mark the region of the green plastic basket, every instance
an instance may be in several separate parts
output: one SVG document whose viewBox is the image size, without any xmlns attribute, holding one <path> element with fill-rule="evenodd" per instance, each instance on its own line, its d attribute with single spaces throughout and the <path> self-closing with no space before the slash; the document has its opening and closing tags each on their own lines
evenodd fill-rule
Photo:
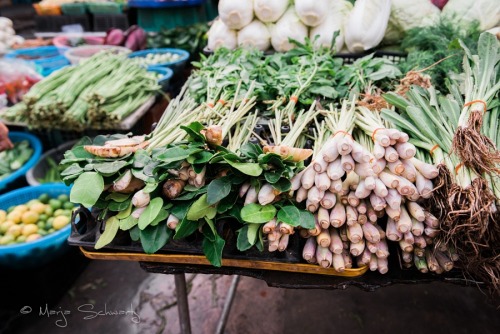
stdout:
<svg viewBox="0 0 500 334">
<path fill-rule="evenodd" d="M 61 5 L 61 10 L 64 15 L 85 15 L 87 11 L 87 4 L 85 3 L 67 3 Z"/>
<path fill-rule="evenodd" d="M 100 3 L 87 3 L 87 7 L 90 13 L 95 14 L 121 14 L 123 10 L 123 4 L 121 4 L 113 2 L 104 2 Z"/>
<path fill-rule="evenodd" d="M 181 26 L 183 27 L 202 22 L 207 22 L 207 15 L 204 6 L 193 6 L 191 7 L 158 8 L 137 8 L 137 15 L 138 25 L 149 32 L 157 32 L 163 29 L 170 29 Z"/>
</svg>

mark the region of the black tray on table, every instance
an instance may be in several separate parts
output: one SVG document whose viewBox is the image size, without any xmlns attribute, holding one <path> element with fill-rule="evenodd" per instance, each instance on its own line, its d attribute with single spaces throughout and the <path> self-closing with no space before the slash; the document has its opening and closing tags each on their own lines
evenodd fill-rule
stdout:
<svg viewBox="0 0 500 334">
<path fill-rule="evenodd" d="M 72 231 L 67 243 L 79 247 L 85 256 L 92 259 L 138 261 L 143 269 L 149 272 L 168 274 L 187 273 L 221 274 L 232 275 L 237 274 L 265 280 L 269 286 L 291 288 L 344 289 L 349 286 L 356 286 L 368 291 L 372 291 L 385 286 L 402 283 L 406 284 L 427 283 L 439 281 L 471 286 L 483 283 L 467 279 L 460 270 L 455 269 L 445 274 L 423 274 L 414 268 L 404 269 L 400 265 L 397 245 L 390 243 L 389 272 L 385 275 L 368 271 L 366 267 L 352 269 L 340 274 L 331 268 L 325 269 L 317 265 L 307 264 L 302 258 L 302 248 L 305 241 L 296 233 L 290 237 L 289 246 L 285 252 L 260 252 L 254 248 L 245 252 L 238 251 L 236 247 L 235 222 L 227 221 L 218 223 L 218 233 L 227 241 L 223 253 L 223 265 L 219 268 L 210 265 L 203 255 L 201 244 L 201 235 L 197 234 L 182 240 L 171 240 L 155 254 L 145 254 L 140 243 L 131 240 L 128 231 L 119 231 L 112 243 L 100 250 L 94 250 L 95 242 L 103 231 L 103 222 L 97 219 L 98 212 L 80 208 L 72 216 Z"/>
</svg>

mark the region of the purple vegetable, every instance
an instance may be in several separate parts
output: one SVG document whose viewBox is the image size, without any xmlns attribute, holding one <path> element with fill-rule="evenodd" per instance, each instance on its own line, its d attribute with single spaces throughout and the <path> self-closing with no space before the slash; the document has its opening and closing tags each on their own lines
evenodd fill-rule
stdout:
<svg viewBox="0 0 500 334">
<path fill-rule="evenodd" d="M 147 44 L 147 35 L 145 31 L 141 28 L 135 25 L 132 25 L 125 33 L 126 37 L 125 46 L 133 51 L 136 51 L 145 49 Z"/>
<path fill-rule="evenodd" d="M 122 46 L 125 41 L 125 34 L 123 30 L 115 28 L 110 28 L 107 32 L 104 42 L 105 45 Z"/>
</svg>

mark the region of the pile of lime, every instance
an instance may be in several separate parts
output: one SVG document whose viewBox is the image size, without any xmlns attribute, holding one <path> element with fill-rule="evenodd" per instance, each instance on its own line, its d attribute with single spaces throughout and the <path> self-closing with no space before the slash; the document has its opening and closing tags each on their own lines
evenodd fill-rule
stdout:
<svg viewBox="0 0 500 334">
<path fill-rule="evenodd" d="M 68 195 L 62 194 L 55 198 L 51 198 L 48 194 L 42 194 L 39 198 L 28 201 L 27 203 L 10 207 L 7 211 L 0 210 L 0 246 L 34 241 L 59 230 L 63 228 L 69 224 L 74 206 L 69 200 Z"/>
</svg>

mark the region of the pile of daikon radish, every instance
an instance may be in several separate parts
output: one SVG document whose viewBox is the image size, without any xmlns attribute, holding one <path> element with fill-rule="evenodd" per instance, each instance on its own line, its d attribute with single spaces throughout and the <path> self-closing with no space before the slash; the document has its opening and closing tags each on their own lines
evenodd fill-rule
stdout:
<svg viewBox="0 0 500 334">
<path fill-rule="evenodd" d="M 325 268 L 332 267 L 339 272 L 352 267 L 353 261 L 359 266 L 368 265 L 371 271 L 377 270 L 382 274 L 388 271 L 389 241 L 398 242 L 402 252 L 403 265 L 407 267 L 414 265 L 422 272 L 432 271 L 437 273 L 450 270 L 453 266 L 453 255 L 446 249 L 436 247 L 434 239 L 439 232 L 439 221 L 419 204 L 418 200 L 430 198 L 433 188 L 432 179 L 438 176 L 437 168 L 416 158 L 417 149 L 410 142 L 407 134 L 398 130 L 387 128 L 379 115 L 363 107 L 355 107 L 354 103 L 343 102 L 341 110 L 322 111 L 324 120 L 315 127 L 326 127 L 331 134 L 326 140 L 316 140 L 312 162 L 292 179 L 292 195 L 297 203 L 305 203 L 306 209 L 315 215 L 316 226 L 312 229 L 299 229 L 300 236 L 307 238 L 302 256 L 308 263 L 316 263 Z M 273 220 L 263 226 L 263 232 L 268 235 L 269 251 L 284 250 L 290 234 L 294 234 L 294 227 Z"/>
</svg>

